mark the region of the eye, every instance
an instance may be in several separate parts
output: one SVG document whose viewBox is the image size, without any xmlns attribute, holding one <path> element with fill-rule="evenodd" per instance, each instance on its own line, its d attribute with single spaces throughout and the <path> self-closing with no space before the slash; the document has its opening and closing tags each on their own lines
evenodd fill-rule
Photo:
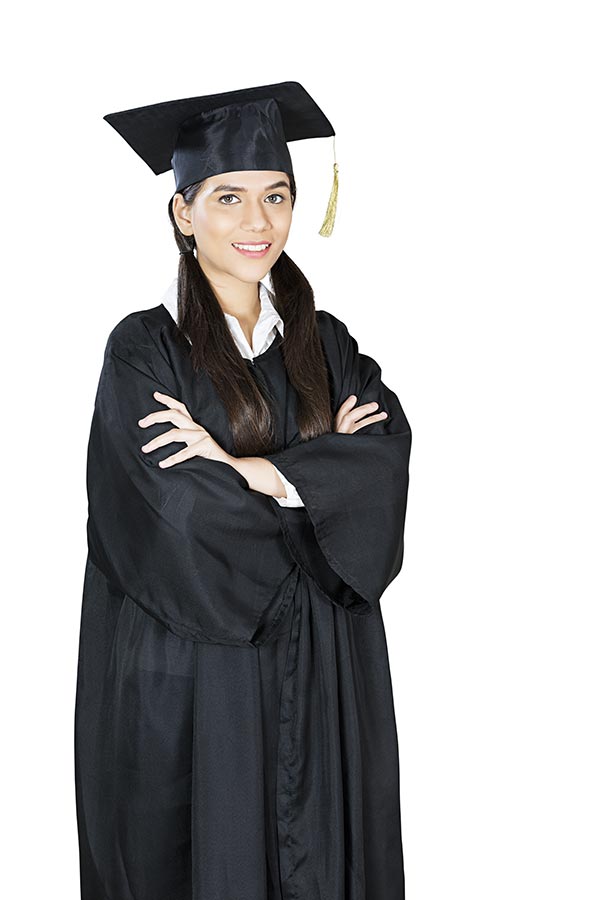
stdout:
<svg viewBox="0 0 600 900">
<path fill-rule="evenodd" d="M 236 200 L 239 199 L 234 196 L 236 195 L 230 194 L 226 194 L 228 195 L 224 195 L 219 198 L 219 202 L 220 202 L 227 199 L 228 198 L 235 198 Z M 222 205 L 233 205 L 235 204 L 229 203 L 225 203 Z"/>
<path fill-rule="evenodd" d="M 269 199 L 269 197 L 278 197 L 280 202 L 283 202 L 285 198 L 280 194 L 272 194 L 266 199 Z M 278 203 L 275 203 L 271 205 L 278 205 Z"/>
</svg>

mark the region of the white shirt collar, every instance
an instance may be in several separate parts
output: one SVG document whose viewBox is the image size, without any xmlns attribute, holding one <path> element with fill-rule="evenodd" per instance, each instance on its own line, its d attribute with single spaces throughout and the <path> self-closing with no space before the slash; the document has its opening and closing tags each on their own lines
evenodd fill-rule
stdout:
<svg viewBox="0 0 600 900">
<path fill-rule="evenodd" d="M 265 351 L 274 338 L 277 329 L 283 337 L 284 331 L 284 324 L 272 301 L 274 296 L 270 270 L 259 283 L 259 296 L 261 307 L 261 311 L 253 332 L 252 341 L 252 348 L 248 343 L 237 318 L 230 314 L 224 313 L 225 320 L 243 357 L 251 359 Z M 175 277 L 160 300 L 167 309 L 173 318 L 177 322 L 177 290 L 178 278 Z"/>
</svg>

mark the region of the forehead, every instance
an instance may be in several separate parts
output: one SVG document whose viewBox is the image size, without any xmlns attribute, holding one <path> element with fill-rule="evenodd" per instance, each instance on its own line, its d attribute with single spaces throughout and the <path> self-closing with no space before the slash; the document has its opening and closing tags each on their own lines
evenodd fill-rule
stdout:
<svg viewBox="0 0 600 900">
<path fill-rule="evenodd" d="M 204 183 L 203 192 L 209 192 L 222 185 L 227 185 L 229 190 L 235 187 L 251 190 L 266 190 L 281 182 L 288 186 L 290 182 L 288 174 L 282 171 L 258 170 L 237 170 L 218 174 L 207 178 Z"/>
</svg>

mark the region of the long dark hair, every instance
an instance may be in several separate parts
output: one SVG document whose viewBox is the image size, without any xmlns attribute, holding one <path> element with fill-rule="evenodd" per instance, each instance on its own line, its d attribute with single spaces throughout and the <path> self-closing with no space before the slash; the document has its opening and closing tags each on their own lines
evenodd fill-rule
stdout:
<svg viewBox="0 0 600 900">
<path fill-rule="evenodd" d="M 274 420 L 269 401 L 250 372 L 232 336 L 217 298 L 194 253 L 182 253 L 180 257 L 178 276 L 178 330 L 189 351 L 194 371 L 205 370 L 223 403 L 229 420 L 237 456 L 263 455 L 281 449 L 274 445 Z M 284 334 L 281 349 L 289 379 L 297 394 L 296 422 L 301 440 L 306 441 L 333 429 L 328 373 L 317 324 L 313 290 L 300 269 L 283 250 L 271 269 L 271 279 L 275 296 L 273 302 L 284 323 Z M 183 236 L 173 215 L 173 196 L 169 202 L 169 216 L 173 225 L 175 239 L 179 250 L 196 248 L 194 236 Z M 186 204 L 191 205 L 204 181 L 199 181 L 180 191 Z M 296 189 L 294 178 L 289 174 L 293 206 L 295 201 Z"/>
</svg>

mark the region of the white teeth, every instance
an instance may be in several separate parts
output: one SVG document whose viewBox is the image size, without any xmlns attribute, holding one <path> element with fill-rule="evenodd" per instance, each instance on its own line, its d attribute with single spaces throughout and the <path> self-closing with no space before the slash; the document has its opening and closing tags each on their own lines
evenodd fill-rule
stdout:
<svg viewBox="0 0 600 900">
<path fill-rule="evenodd" d="M 263 250 L 267 248 L 271 244 L 267 243 L 259 245 L 255 245 L 235 244 L 234 242 L 233 246 L 241 249 L 258 252 Z"/>
</svg>

